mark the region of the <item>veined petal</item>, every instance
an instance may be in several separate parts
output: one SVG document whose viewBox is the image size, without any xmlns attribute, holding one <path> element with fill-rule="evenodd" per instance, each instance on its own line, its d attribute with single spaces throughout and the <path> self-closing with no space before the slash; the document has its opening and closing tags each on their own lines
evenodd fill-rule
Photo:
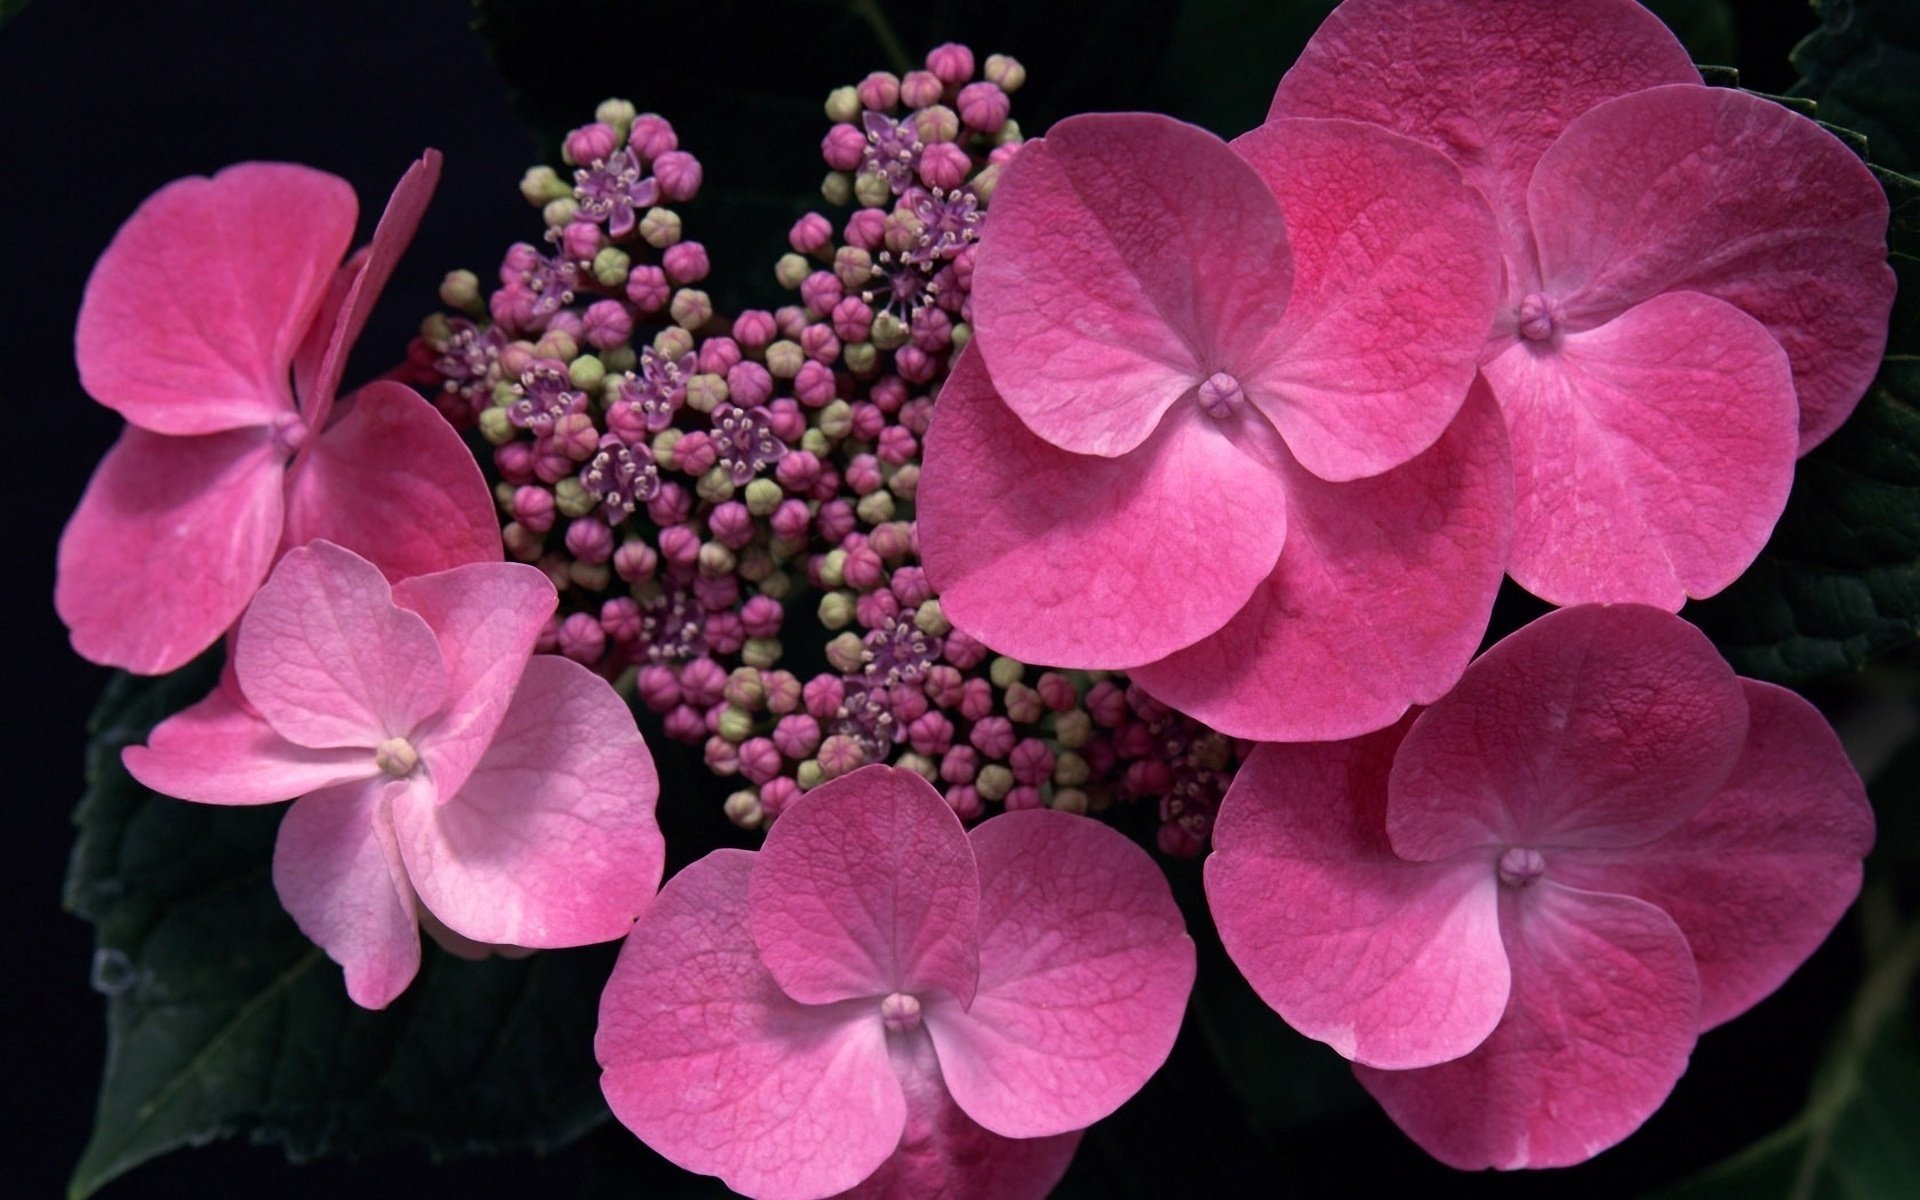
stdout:
<svg viewBox="0 0 1920 1200">
<path fill-rule="evenodd" d="M 365 750 L 312 750 L 281 738 L 263 719 L 243 708 L 221 688 L 153 728 L 146 745 L 127 746 L 121 758 L 132 776 L 150 789 L 178 798 L 212 804 L 261 804 L 288 800 L 338 784 L 371 778 L 378 770 Z"/>
<path fill-rule="evenodd" d="M 141 427 L 159 434 L 194 435 L 268 424 L 295 415 L 289 368 L 352 236 L 358 207 L 350 185 L 333 175 L 295 164 L 253 162 L 230 167 L 215 176 L 178 179 L 148 198 L 116 235 L 88 280 L 74 342 L 82 383 L 90 395 Z"/>
<path fill-rule="evenodd" d="M 54 605 L 70 630 L 75 651 L 89 660 L 145 674 L 164 674 L 183 665 L 213 643 L 236 621 L 267 574 L 283 523 L 283 458 L 264 429 L 243 429 L 195 437 L 166 437 L 133 427 L 126 429 L 96 471 L 60 541 Z"/>
</svg>

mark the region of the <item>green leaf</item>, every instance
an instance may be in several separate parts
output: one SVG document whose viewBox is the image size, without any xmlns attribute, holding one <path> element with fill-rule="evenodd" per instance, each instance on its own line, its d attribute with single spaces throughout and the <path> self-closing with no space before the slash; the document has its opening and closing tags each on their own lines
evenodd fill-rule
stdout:
<svg viewBox="0 0 1920 1200">
<path fill-rule="evenodd" d="M 1920 7 L 1907 0 L 1815 0 L 1814 6 L 1823 24 L 1796 47 L 1791 58 L 1802 79 L 1795 92 L 1819 101 L 1822 119 L 1867 135 L 1875 161 L 1908 174 L 1920 171 L 1920 127 L 1914 116 L 1920 112 Z"/>
<path fill-rule="evenodd" d="M 1920 1053 L 1912 997 L 1916 972 L 1920 967 L 1920 923 L 1915 923 L 1880 962 L 1861 989 L 1840 1040 L 1816 1080 L 1807 1109 L 1785 1128 L 1702 1174 L 1658 1194 L 1657 1200 L 1875 1200 L 1910 1194 L 1920 1172 Z"/>
<path fill-rule="evenodd" d="M 218 659 L 205 659 L 158 681 L 118 677 L 95 713 L 87 793 L 75 817 L 80 828 L 67 882 L 66 905 L 96 926 L 95 987 L 108 996 L 109 1052 L 92 1136 L 73 1174 L 68 1195 L 80 1198 L 148 1159 L 176 1148 L 241 1134 L 283 1146 L 291 1159 L 418 1146 L 437 1156 L 563 1144 L 605 1118 L 591 1046 L 599 991 L 610 968 L 612 947 L 472 963 L 431 950 L 414 985 L 384 1013 L 361 1010 L 348 1001 L 339 969 L 302 936 L 280 907 L 269 874 L 280 808 L 222 808 L 159 797 L 136 784 L 119 764 L 119 749 L 213 685 Z"/>
</svg>

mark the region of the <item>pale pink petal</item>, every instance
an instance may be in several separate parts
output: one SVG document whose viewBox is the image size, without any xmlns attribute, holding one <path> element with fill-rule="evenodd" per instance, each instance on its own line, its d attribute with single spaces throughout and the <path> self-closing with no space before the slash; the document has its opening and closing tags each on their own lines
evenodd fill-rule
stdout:
<svg viewBox="0 0 1920 1200">
<path fill-rule="evenodd" d="M 219 689 L 154 727 L 146 745 L 126 746 L 121 755 L 128 770 L 142 784 L 165 795 L 211 804 L 262 804 L 292 799 L 333 785 L 368 778 L 378 773 L 373 757 L 366 750 L 312 750 L 284 740 L 258 716 L 243 709 L 223 690 Z"/>
<path fill-rule="evenodd" d="M 1701 1030 L 1730 1020 L 1773 991 L 1824 939 L 1860 891 L 1861 861 L 1872 845 L 1875 825 L 1861 783 L 1833 732 L 1816 709 L 1789 690 L 1742 679 L 1751 715 L 1743 757 L 1728 782 L 1690 819 L 1654 842 L 1622 850 L 1567 852 L 1554 858 L 1553 875 L 1571 886 L 1634 895 L 1664 910 L 1687 936 L 1701 978 Z"/>
<path fill-rule="evenodd" d="M 435 799 L 423 789 L 396 804 L 393 821 L 409 876 L 423 903 L 454 931 L 477 941 L 543 948 L 579 945 L 621 937 L 652 899 L 661 875 L 665 848 L 653 815 L 659 782 L 630 710 L 608 682 L 571 660 L 543 654 L 532 658 L 488 749 L 456 795 Z"/>
<path fill-rule="evenodd" d="M 1724 589 L 1752 563 L 1780 517 L 1792 479 L 1797 413 L 1786 356 L 1759 323 L 1722 301 L 1694 293 L 1668 293 L 1637 306 L 1605 325 L 1541 343 L 1518 340 L 1483 367 L 1511 432 L 1515 476 L 1515 529 L 1510 573 L 1519 584 L 1552 603 L 1635 602 L 1677 610 L 1689 596 L 1703 598 Z"/>
<path fill-rule="evenodd" d="M 1228 954 L 1258 994 L 1297 1030 L 1360 1062 L 1391 1069 L 1424 1066 L 1458 1057 L 1481 1043 L 1497 1024 L 1508 1000 L 1509 969 L 1500 934 L 1496 874 L 1490 854 L 1425 865 L 1396 857 L 1384 830 L 1388 772 L 1408 721 L 1391 728 L 1343 743 L 1263 744 L 1243 763 L 1219 810 L 1205 876 L 1209 906 Z"/>
<path fill-rule="evenodd" d="M 1272 741 L 1338 740 L 1381 728 L 1398 719 L 1410 705 L 1435 701 L 1457 680 L 1484 633 L 1507 557 L 1511 472 L 1499 416 L 1483 387 L 1477 386 L 1455 423 L 1435 446 L 1404 466 L 1372 479 L 1330 484 L 1295 466 L 1287 472 L 1289 535 L 1277 569 L 1222 631 L 1168 657 L 1131 670 L 1132 678 L 1159 699 L 1233 736 Z"/>
<path fill-rule="evenodd" d="M 1233 149 L 1257 170 L 1281 204 L 1293 253 L 1294 282 L 1285 318 L 1266 338 L 1261 369 L 1247 382 L 1249 398 L 1274 420 L 1300 464 L 1322 478 L 1337 481 L 1378 474 L 1429 448 L 1451 421 L 1467 396 L 1499 296 L 1501 277 L 1497 242 L 1486 204 L 1444 157 L 1426 146 L 1372 125 L 1344 121 L 1274 120 L 1232 142 Z"/>
<path fill-rule="evenodd" d="M 955 1103 L 942 1080 L 934 1045 L 923 1028 L 907 1035 L 889 1038 L 889 1051 L 907 1103 L 905 1128 L 896 1151 L 865 1181 L 841 1195 L 841 1200 L 1042 1200 L 1065 1174 L 1084 1131 L 1078 1130 L 1042 1138 L 1005 1138 L 980 1126 Z"/>
<path fill-rule="evenodd" d="M 908 1108 L 889 1060 L 886 1034 L 877 1007 L 864 1001 L 812 1007 L 792 1001 L 763 966 L 748 929 L 748 883 L 757 855 L 724 848 L 685 868 L 669 881 L 628 936 L 602 998 L 595 1047 L 606 1098 L 619 1120 L 656 1151 L 685 1169 L 719 1176 L 736 1191 L 765 1200 L 811 1200 L 850 1188 L 873 1173 L 899 1144 Z"/>
<path fill-rule="evenodd" d="M 925 779 L 907 770 L 871 764 L 814 788 L 780 816 L 766 838 L 750 887 L 752 934 L 770 971 L 789 995 L 805 1004 L 944 988 L 965 1004 L 972 1002 L 976 986 L 980 885 L 970 842 L 953 810 Z"/>
<path fill-rule="evenodd" d="M 1811 121 L 1770 100 L 1734 88 L 1660 87 L 1608 102 L 1575 121 L 1541 159 L 1527 195 L 1546 291 L 1560 300 L 1572 325 L 1600 322 L 1663 291 L 1700 291 L 1736 305 L 1763 323 L 1788 353 L 1800 402 L 1798 450 L 1803 453 L 1839 427 L 1873 378 L 1885 347 L 1896 279 L 1887 259 L 1888 199 L 1867 166 L 1840 141 Z"/>
<path fill-rule="evenodd" d="M 335 176 L 291 163 L 242 163 L 214 176 L 179 179 L 149 197 L 116 235 L 89 278 L 75 337 L 82 384 L 90 395 L 149 431 L 177 435 L 202 434 L 269 423 L 294 413 L 289 367 L 353 234 L 358 205 L 349 184 Z"/>
<path fill-rule="evenodd" d="M 306 336 L 296 352 L 293 365 L 294 395 L 304 417 L 311 424 L 311 398 L 317 394 L 319 375 L 341 312 L 371 252 L 371 247 L 361 246 L 335 271 L 318 314 L 309 327 Z"/>
<path fill-rule="evenodd" d="M 1253 364 L 1249 356 L 1286 311 L 1291 273 L 1286 231 L 1279 207 L 1258 176 L 1219 139 L 1203 130 L 1154 114 L 1103 114 L 1067 118 L 1023 148 L 998 183 L 973 278 L 973 318 L 987 366 L 1009 407 L 1040 437 L 1064 449 L 1087 454 L 1120 455 L 1143 443 L 1166 411 L 1217 371 L 1239 376 Z"/>
<path fill-rule="evenodd" d="M 285 545 L 290 548 L 318 539 L 333 541 L 373 561 L 392 581 L 476 562 L 498 562 L 503 558 L 498 517 L 479 465 L 458 434 L 431 405 L 402 383 L 378 380 L 355 392 L 331 425 L 314 440 L 289 473 Z"/>
<path fill-rule="evenodd" d="M 373 307 L 417 229 L 440 176 L 442 158 L 438 150 L 428 149 L 402 176 L 386 206 L 362 261 L 336 308 L 331 309 L 324 354 L 311 379 L 302 379 L 301 405 L 304 418 L 315 429 L 325 428 L 348 354 L 360 334 Z"/>
<path fill-rule="evenodd" d="M 916 503 L 920 549 L 948 620 L 996 649 L 1027 662 L 1119 669 L 1161 657 L 1218 630 L 1271 572 L 1286 536 L 1284 484 L 1274 464 L 1277 439 L 1258 414 L 1245 410 L 1221 422 L 1192 409 L 1170 413 L 1145 443 L 1120 458 L 1072 454 L 1029 432 L 993 389 L 977 351 L 960 357 L 934 411 Z"/>
<path fill-rule="evenodd" d="M 240 430 L 197 437 L 164 437 L 135 427 L 126 429 L 95 472 L 60 541 L 54 605 L 70 631 L 75 650 L 88 660 L 145 674 L 162 674 L 180 667 L 211 645 L 240 615 L 267 573 L 282 526 L 283 460 L 264 430 Z"/>
<path fill-rule="evenodd" d="M 406 579 L 392 586 L 395 603 L 420 615 L 434 634 L 448 672 L 447 707 L 419 729 L 418 749 L 443 802 L 459 791 L 476 761 L 485 753 L 525 671 L 539 631 L 558 605 L 554 586 L 542 572 L 523 564 L 481 563 Z"/>
<path fill-rule="evenodd" d="M 247 698 L 279 735 L 313 748 L 344 746 L 376 748 L 386 739 L 409 736 L 420 722 L 446 705 L 447 673 L 434 635 L 420 615 L 395 606 L 389 584 L 375 567 L 351 551 L 320 541 L 285 554 L 241 623 L 236 652 L 238 681 Z"/>
<path fill-rule="evenodd" d="M 1503 894 L 1502 919 L 1513 976 L 1511 999 L 1499 1028 L 1474 1052 L 1448 1063 L 1406 1071 L 1387 1071 L 1356 1065 L 1356 1075 L 1402 1129 L 1435 1158 L 1459 1169 L 1550 1167 L 1580 1163 L 1629 1135 L 1663 1102 L 1685 1068 L 1695 1040 L 1698 988 L 1686 939 L 1665 913 L 1630 897 L 1581 892 L 1544 881 Z"/>
<path fill-rule="evenodd" d="M 1421 714 L 1399 750 L 1391 775 L 1387 828 L 1394 850 L 1405 858 L 1432 862 L 1481 845 L 1618 847 L 1642 844 L 1679 826 L 1725 782 L 1737 763 L 1747 734 L 1748 710 L 1739 681 L 1705 636 L 1679 617 L 1646 606 L 1584 606 L 1550 612 L 1507 637 L 1475 661 L 1451 693 Z"/>
<path fill-rule="evenodd" d="M 1688 54 L 1661 21 L 1630 0 L 1349 0 L 1329 15 L 1277 89 L 1269 117 L 1345 117 L 1383 125 L 1445 151 L 1492 204 L 1511 275 L 1525 278 L 1533 273 L 1524 199 L 1535 163 L 1568 124 L 1597 103 L 1655 85 L 1701 82 Z"/>
<path fill-rule="evenodd" d="M 413 895 L 396 847 L 389 812 L 389 797 L 407 792 L 405 783 L 377 778 L 316 791 L 296 801 L 281 821 L 273 858 L 273 879 L 279 898 L 302 932 L 345 969 L 347 994 L 362 1007 L 382 1009 L 407 988 L 419 968 L 420 942 Z"/>
<path fill-rule="evenodd" d="M 1108 1115 L 1139 1090 L 1166 1059 L 1179 1028 L 1194 975 L 1194 948 L 1164 877 L 1144 850 L 1113 829 L 1076 815 L 1039 810 L 1005 813 L 971 831 L 981 881 L 979 989 L 968 1007 L 949 997 L 936 997 L 925 1015 L 947 1087 L 965 1113 L 990 1130 L 1008 1137 L 1049 1136 L 1085 1127 Z"/>
</svg>

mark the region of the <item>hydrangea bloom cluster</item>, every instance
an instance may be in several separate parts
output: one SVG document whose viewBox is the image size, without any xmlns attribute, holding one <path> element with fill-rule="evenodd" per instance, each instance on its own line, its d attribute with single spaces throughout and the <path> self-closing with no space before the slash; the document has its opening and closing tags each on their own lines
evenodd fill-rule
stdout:
<svg viewBox="0 0 1920 1200">
<path fill-rule="evenodd" d="M 1660 1105 L 1684 1069 L 1698 1034 L 1739 1014 L 1775 989 L 1825 937 L 1857 894 L 1874 824 L 1860 781 L 1818 711 L 1788 690 L 1735 677 L 1706 638 L 1680 619 L 1646 606 L 1585 606 L 1557 611 L 1508 637 L 1472 664 L 1456 689 L 1416 718 L 1352 742 L 1258 747 L 1228 792 L 1205 875 L 1210 905 L 1227 949 L 1257 991 L 1295 1027 L 1354 1060 L 1359 1078 L 1400 1126 L 1435 1157 L 1461 1168 L 1558 1166 L 1582 1161 L 1631 1133 Z"/>
<path fill-rule="evenodd" d="M 454 421 L 476 424 L 493 445 L 508 554 L 546 569 L 565 599 L 541 644 L 615 677 L 631 667 L 638 698 L 676 739 L 704 747 L 708 766 L 745 784 L 727 802 L 734 821 L 757 827 L 810 787 L 869 763 L 898 763 L 937 783 L 963 818 L 981 817 L 987 804 L 1085 811 L 1146 796 L 1162 805 L 1164 848 L 1198 854 L 1240 747 L 1150 698 L 1121 676 L 1032 670 L 951 628 L 920 563 L 915 514 L 923 439 L 958 352 L 970 335 L 973 254 L 1001 171 L 1021 145 L 1008 97 L 1025 79 L 1017 61 L 992 55 L 978 78 L 972 52 L 948 44 L 903 78 L 879 72 L 828 97 L 824 198 L 856 207 L 837 223 L 817 211 L 796 222 L 775 273 L 798 303 L 723 320 L 700 288 L 708 258 L 667 203 L 691 199 L 701 173 L 664 120 L 613 101 L 565 140 L 573 179 L 536 167 L 522 185 L 547 220 L 546 247 L 514 246 L 486 298 L 471 275 L 451 275 L 442 295 L 467 313 L 430 319 L 412 353 L 413 367 Z M 812 670 L 791 670 L 785 639 L 826 648 Z"/>
<path fill-rule="evenodd" d="M 663 1156 L 761 1200 L 806 1200 L 831 1195 L 1037 1198 L 1064 1174 L 1084 1127 L 1109 1113 L 1142 1085 L 1169 1053 L 1194 975 L 1194 949 L 1165 882 L 1147 855 L 1123 836 L 1099 824 L 1052 811 L 1005 812 L 967 832 L 943 798 L 915 772 L 871 765 L 825 783 L 794 802 L 758 851 L 718 850 L 674 876 L 628 938 L 603 997 L 596 1047 L 607 1097 L 617 1116 Z"/>
</svg>

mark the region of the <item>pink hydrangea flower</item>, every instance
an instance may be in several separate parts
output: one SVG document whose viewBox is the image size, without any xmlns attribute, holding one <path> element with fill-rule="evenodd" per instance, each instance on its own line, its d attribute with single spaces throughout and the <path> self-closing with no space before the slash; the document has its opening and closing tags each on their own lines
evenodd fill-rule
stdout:
<svg viewBox="0 0 1920 1200">
<path fill-rule="evenodd" d="M 1446 691 L 1479 642 L 1505 560 L 1510 502 L 1505 440 L 1488 397 L 1468 394 L 1500 281 L 1493 230 L 1484 204 L 1440 155 L 1408 139 L 1350 121 L 1273 121 L 1230 144 L 1163 116 L 1072 117 L 1020 151 L 998 183 L 973 275 L 974 340 L 944 388 L 927 441 L 917 509 L 923 560 L 953 624 L 1019 660 L 1072 667 L 1124 668 L 1155 696 L 1229 734 L 1256 739 L 1337 738 L 1378 728 Z"/>
<path fill-rule="evenodd" d="M 345 968 L 347 991 L 363 1007 L 382 1008 L 407 986 L 419 967 L 419 926 L 444 927 L 470 942 L 541 948 L 577 945 L 620 937 L 650 901 L 663 869 L 663 843 L 654 820 L 657 776 L 630 712 L 606 681 L 567 659 L 531 655 L 535 639 L 558 602 L 552 584 L 536 569 L 518 564 L 472 564 L 390 585 L 377 567 L 347 550 L 322 540 L 287 553 L 241 620 L 233 652 L 239 697 L 225 687 L 156 727 L 146 746 L 128 747 L 122 756 L 133 777 L 161 793 L 213 804 L 261 804 L 296 798 L 279 829 L 272 874 L 280 899 L 303 931 Z"/>
<path fill-rule="evenodd" d="M 1348 0 L 1327 19 L 1277 90 L 1271 118 L 1342 117 L 1378 123 L 1445 151 L 1492 205 L 1505 259 L 1505 293 L 1482 368 L 1509 427 L 1517 482 L 1512 577 L 1550 602 L 1639 601 L 1671 609 L 1724 588 L 1754 560 L 1784 505 L 1796 459 L 1839 427 L 1874 375 L 1884 349 L 1895 278 L 1886 261 L 1887 200 L 1868 168 L 1835 137 L 1776 103 L 1734 89 L 1706 88 L 1677 40 L 1656 17 L 1629 0 Z"/>
<path fill-rule="evenodd" d="M 1663 611 L 1639 605 L 1561 609 L 1509 636 L 1469 667 L 1456 690 L 1416 718 L 1345 744 L 1260 746 L 1247 760 L 1218 813 L 1206 892 L 1227 950 L 1261 996 L 1296 1028 L 1354 1060 L 1359 1078 L 1407 1133 L 1438 1159 L 1461 1168 L 1558 1166 L 1581 1161 L 1627 1136 L 1660 1105 L 1684 1069 L 1698 1034 L 1739 1014 L 1775 989 L 1824 938 L 1857 893 L 1874 826 L 1860 782 L 1818 711 L 1790 691 L 1734 676 L 1698 630 Z"/>
<path fill-rule="evenodd" d="M 1049 810 L 1003 814 L 967 832 L 939 793 L 912 771 L 874 765 L 821 785 L 786 807 L 760 851 L 719 850 L 675 875 L 629 936 L 603 998 L 596 1044 L 607 1099 L 623 1123 L 668 1159 L 762 1200 L 808 1200 L 844 1192 L 865 1197 L 1039 1198 L 1063 1173 L 1083 1130 L 1135 1093 L 1169 1053 L 1194 973 L 1194 949 L 1163 879 L 1142 850 L 1108 827 Z"/>
<path fill-rule="evenodd" d="M 292 164 L 244 163 L 213 176 L 179 179 L 148 198 L 116 235 L 89 278 L 75 338 L 81 383 L 94 398 L 125 416 L 130 425 L 99 466 L 61 540 L 55 601 L 77 651 L 91 660 L 143 673 L 165 673 L 191 659 L 233 625 L 280 551 L 322 536 L 365 554 L 395 579 L 501 557 L 497 525 L 484 478 L 458 436 L 428 403 L 401 383 L 370 383 L 335 408 L 335 395 L 351 346 L 416 227 L 438 177 L 440 156 L 431 150 L 403 176 L 369 245 L 341 266 L 354 232 L 358 204 L 348 184 L 335 176 Z"/>
</svg>

